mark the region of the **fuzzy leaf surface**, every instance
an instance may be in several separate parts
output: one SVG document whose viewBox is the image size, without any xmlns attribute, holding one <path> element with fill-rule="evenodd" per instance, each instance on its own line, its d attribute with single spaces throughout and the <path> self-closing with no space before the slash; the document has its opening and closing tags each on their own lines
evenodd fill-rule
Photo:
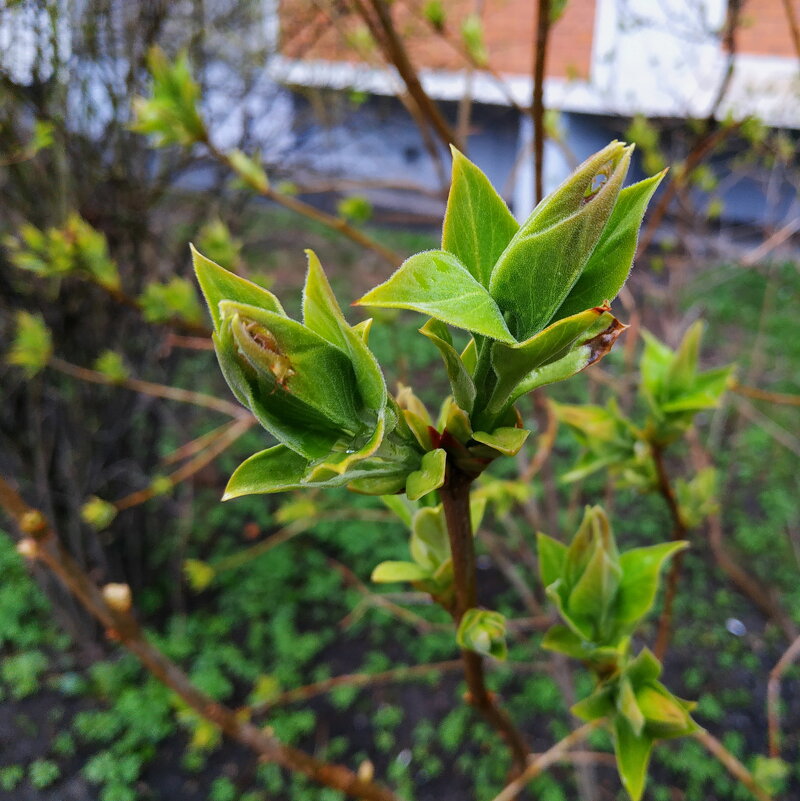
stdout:
<svg viewBox="0 0 800 801">
<path fill-rule="evenodd" d="M 453 254 L 438 249 L 417 254 L 409 258 L 387 281 L 370 291 L 358 301 L 359 305 L 374 306 L 384 308 L 402 308 L 420 312 L 448 324 L 504 342 L 513 342 L 501 312 L 491 295 L 472 275 L 464 264 Z"/>
</svg>

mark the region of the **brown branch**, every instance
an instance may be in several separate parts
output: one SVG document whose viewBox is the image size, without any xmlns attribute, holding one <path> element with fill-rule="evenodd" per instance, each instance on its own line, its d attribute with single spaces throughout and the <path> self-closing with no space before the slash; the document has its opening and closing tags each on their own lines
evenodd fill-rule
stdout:
<svg viewBox="0 0 800 801">
<path fill-rule="evenodd" d="M 792 0 L 783 0 L 783 4 L 789 26 L 790 31 L 797 56 L 800 58 L 800 24 L 799 24 Z"/>
<path fill-rule="evenodd" d="M 765 792 L 756 782 L 753 776 L 741 762 L 718 740 L 705 730 L 701 730 L 693 735 L 729 772 L 736 779 L 743 785 L 760 801 L 773 801 L 772 796 Z"/>
<path fill-rule="evenodd" d="M 740 260 L 740 264 L 745 267 L 752 267 L 791 237 L 800 229 L 800 217 L 796 217 L 788 223 L 772 234 L 762 243 L 744 255 Z"/>
<path fill-rule="evenodd" d="M 126 378 L 119 380 L 112 378 L 104 373 L 70 363 L 57 357 L 51 357 L 48 363 L 49 366 L 63 373 L 84 381 L 109 386 L 120 386 L 147 395 L 190 404 L 220 412 L 235 418 L 241 418 L 246 412 L 240 405 L 207 394 L 132 378 Z"/>
<path fill-rule="evenodd" d="M 381 48 L 387 61 L 396 69 L 423 117 L 427 120 L 445 148 L 452 144 L 461 150 L 465 148 L 421 83 L 417 72 L 410 59 L 404 44 L 396 29 L 392 20 L 389 3 L 385 0 L 351 0 L 353 5 L 370 30 L 373 37 Z"/>
<path fill-rule="evenodd" d="M 783 675 L 800 656 L 800 635 L 790 645 L 770 672 L 767 689 L 767 709 L 769 740 L 769 752 L 771 758 L 780 758 L 780 702 L 781 684 Z"/>
<path fill-rule="evenodd" d="M 206 337 L 190 336 L 184 336 L 169 332 L 165 342 L 166 348 L 177 347 L 194 350 L 214 350 L 214 345 L 210 338 Z"/>
<path fill-rule="evenodd" d="M 270 185 L 256 187 L 250 183 L 251 188 L 262 196 L 306 218 L 323 225 L 345 236 L 365 249 L 374 252 L 394 267 L 399 266 L 403 260 L 401 256 L 349 223 L 344 218 L 326 213 L 292 196 L 277 191 Z M 217 149 L 208 139 L 204 143 L 212 157 L 233 171 L 238 174 L 238 170 L 231 161 L 228 155 Z"/>
<path fill-rule="evenodd" d="M 284 692 L 262 703 L 248 708 L 251 715 L 260 715 L 278 706 L 282 706 L 306 700 L 342 687 L 362 688 L 397 682 L 412 681 L 432 673 L 449 672 L 460 669 L 462 664 L 459 659 L 414 666 L 403 666 L 377 673 L 356 673 L 337 676 Z"/>
<path fill-rule="evenodd" d="M 179 463 L 188 458 L 196 454 L 201 452 L 211 445 L 221 436 L 235 424 L 237 420 L 232 420 L 226 422 L 220 426 L 178 447 L 162 458 L 161 462 L 166 465 Z"/>
<path fill-rule="evenodd" d="M 775 392 L 744 385 L 735 382 L 729 389 L 738 394 L 751 398 L 777 404 L 784 405 L 800 406 L 800 395 Z"/>
<path fill-rule="evenodd" d="M 671 637 L 673 609 L 683 563 L 683 552 L 679 552 L 673 556 L 672 562 L 666 583 L 664 603 L 658 625 L 658 632 L 654 650 L 656 657 L 661 660 L 666 652 Z M 671 537 L 673 541 L 685 539 L 688 533 L 688 529 L 682 516 L 676 496 L 665 467 L 662 447 L 651 443 L 651 451 L 658 482 L 658 489 L 668 508 L 673 522 L 673 528 Z"/>
<path fill-rule="evenodd" d="M 405 6 L 422 21 L 427 25 L 432 33 L 436 35 L 460 56 L 468 66 L 485 73 L 492 77 L 498 89 L 502 92 L 507 103 L 511 107 L 521 115 L 528 113 L 528 109 L 524 108 L 517 101 L 503 77 L 490 63 L 483 63 L 477 60 L 471 51 L 458 40 L 455 40 L 448 35 L 448 29 L 437 27 L 423 12 L 423 7 L 416 3 L 406 2 Z"/>
<path fill-rule="evenodd" d="M 558 420 L 554 412 L 553 407 L 544 393 L 535 393 L 534 402 L 538 409 L 544 413 L 546 418 L 546 425 L 539 437 L 539 443 L 536 453 L 520 475 L 520 480 L 524 483 L 530 483 L 539 472 L 549 457 L 554 446 L 558 428 Z M 595 371 L 586 371 L 590 377 Z"/>
<path fill-rule="evenodd" d="M 466 611 L 477 607 L 476 557 L 470 510 L 470 487 L 472 479 L 460 471 L 453 464 L 448 464 L 445 483 L 439 491 L 445 517 L 451 549 L 455 594 L 454 606 L 451 612 L 457 627 Z M 508 714 L 497 705 L 494 695 L 486 687 L 481 655 L 472 650 L 462 649 L 462 658 L 468 689 L 468 702 L 480 712 L 505 740 L 511 751 L 514 764 L 517 771 L 523 770 L 530 750 Z"/>
<path fill-rule="evenodd" d="M 538 0 L 535 47 L 533 65 L 533 91 L 531 109 L 531 113 L 534 130 L 534 160 L 535 182 L 535 199 L 538 204 L 544 196 L 543 175 L 544 147 L 545 130 L 544 121 L 544 88 L 547 50 L 551 21 L 550 0 Z"/>
<path fill-rule="evenodd" d="M 355 798 L 376 801 L 399 801 L 391 791 L 374 782 L 364 780 L 345 766 L 320 760 L 298 749 L 283 744 L 267 731 L 241 719 L 235 710 L 215 701 L 200 691 L 178 665 L 171 661 L 149 641 L 131 612 L 129 590 L 126 585 L 107 585 L 104 592 L 90 580 L 81 567 L 59 542 L 53 528 L 39 511 L 28 506 L 19 494 L 4 478 L 0 477 L 0 504 L 19 527 L 22 535 L 18 548 L 24 555 L 47 566 L 86 609 L 93 616 L 104 626 L 110 639 L 117 641 L 134 654 L 152 675 L 180 697 L 189 707 L 232 739 L 247 747 L 265 761 L 279 764 L 290 771 L 302 774 L 320 784 L 343 792 Z"/>
<path fill-rule="evenodd" d="M 682 168 L 672 171 L 671 178 L 657 202 L 650 213 L 647 225 L 640 238 L 637 250 L 637 256 L 644 254 L 653 242 L 656 232 L 663 220 L 673 199 L 681 188 L 689 176 L 716 147 L 739 130 L 741 123 L 733 123 L 720 128 L 699 139 L 687 156 Z"/>
<path fill-rule="evenodd" d="M 527 784 L 554 764 L 564 759 L 570 748 L 586 739 L 589 734 L 606 722 L 603 718 L 586 724 L 573 731 L 545 752 L 536 756 L 532 756 L 522 774 L 507 785 L 492 801 L 513 801 L 525 788 Z"/>
</svg>

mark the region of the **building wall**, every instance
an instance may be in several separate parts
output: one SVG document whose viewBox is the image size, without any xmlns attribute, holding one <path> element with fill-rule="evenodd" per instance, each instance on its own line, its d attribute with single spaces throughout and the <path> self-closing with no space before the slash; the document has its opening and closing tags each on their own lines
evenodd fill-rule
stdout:
<svg viewBox="0 0 800 801">
<path fill-rule="evenodd" d="M 746 0 L 742 12 L 743 23 L 737 35 L 737 49 L 742 53 L 756 55 L 794 57 L 798 56 L 788 22 L 783 0 Z M 800 0 L 789 0 L 795 14 L 795 18 L 800 22 Z"/>
<path fill-rule="evenodd" d="M 356 49 L 363 23 L 353 15 L 341 13 L 333 3 L 322 13 L 317 4 L 304 0 L 281 0 L 280 9 L 282 54 L 289 58 L 352 62 L 363 61 L 381 63 L 378 53 L 359 55 Z M 416 67 L 439 70 L 459 70 L 467 63 L 461 51 L 460 24 L 474 8 L 474 0 L 448 0 L 444 3 L 447 19 L 444 39 L 416 11 L 422 4 L 415 0 L 395 3 L 392 7 L 393 21 L 403 37 Z M 532 47 L 536 26 L 536 4 L 530 0 L 485 0 L 482 17 L 485 43 L 494 69 L 501 73 L 530 74 L 532 67 Z M 555 77 L 588 79 L 591 65 L 596 0 L 570 0 L 562 17 L 554 24 L 548 50 L 547 75 Z"/>
</svg>

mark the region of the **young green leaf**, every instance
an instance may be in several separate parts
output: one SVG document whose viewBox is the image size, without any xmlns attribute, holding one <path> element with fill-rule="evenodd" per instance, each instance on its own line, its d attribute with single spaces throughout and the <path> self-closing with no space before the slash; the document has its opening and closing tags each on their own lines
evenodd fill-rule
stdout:
<svg viewBox="0 0 800 801">
<path fill-rule="evenodd" d="M 453 156 L 452 181 L 444 220 L 442 238 L 442 249 L 456 255 L 470 272 L 484 287 L 488 287 L 492 270 L 497 260 L 519 228 L 519 225 L 484 173 L 474 164 L 456 149 L 451 146 Z"/>
<path fill-rule="evenodd" d="M 386 308 L 403 308 L 420 312 L 443 322 L 504 342 L 514 342 L 513 338 L 509 332 L 499 308 L 488 292 L 471 274 L 459 259 L 451 253 L 433 250 L 420 253 L 411 257 L 385 282 L 372 290 L 359 300 L 356 304 Z"/>
<path fill-rule="evenodd" d="M 492 365 L 498 381 L 486 406 L 487 415 L 496 415 L 521 394 L 518 388 L 534 372 L 564 357 L 574 348 L 606 332 L 617 321 L 604 307 L 589 309 L 557 322 L 523 342 L 511 345 L 498 342 L 493 344 L 491 353 Z"/>
<path fill-rule="evenodd" d="M 552 651 L 562 653 L 576 659 L 583 660 L 587 658 L 591 652 L 592 648 L 590 643 L 566 626 L 558 624 L 548 629 L 542 640 L 542 648 Z M 606 716 L 609 712 L 604 711 L 599 717 Z"/>
<path fill-rule="evenodd" d="M 337 348 L 305 326 L 278 313 L 227 300 L 220 303 L 220 311 L 231 331 L 235 343 L 232 350 L 220 351 L 220 359 L 239 360 L 263 383 L 265 390 L 258 399 L 259 405 L 266 407 L 296 399 L 314 410 L 323 425 L 333 424 L 345 435 L 354 436 L 362 430 L 362 401 L 351 361 Z"/>
<path fill-rule="evenodd" d="M 519 428 L 505 427 L 495 429 L 492 433 L 482 432 L 474 432 L 472 437 L 475 441 L 486 445 L 506 456 L 514 456 L 519 452 L 530 433 L 528 430 Z"/>
<path fill-rule="evenodd" d="M 647 777 L 647 772 L 654 739 L 644 732 L 638 737 L 625 717 L 617 716 L 614 722 L 614 743 L 618 769 L 622 783 L 632 801 L 640 801 L 643 793 Z"/>
<path fill-rule="evenodd" d="M 45 368 L 49 361 L 53 350 L 52 338 L 49 329 L 41 316 L 20 310 L 17 314 L 17 331 L 6 359 L 8 363 L 23 368 L 30 378 Z"/>
<path fill-rule="evenodd" d="M 454 398 L 459 407 L 469 414 L 471 413 L 476 394 L 476 389 L 471 375 L 459 354 L 453 346 L 450 333 L 446 326 L 439 320 L 431 319 L 420 330 L 438 349 L 444 361 Z"/>
<path fill-rule="evenodd" d="M 230 272 L 204 256 L 190 245 L 195 272 L 210 311 L 215 330 L 219 328 L 221 321 L 219 303 L 224 300 L 233 300 L 285 315 L 284 311 L 279 301 L 272 293 L 245 279 Z"/>
<path fill-rule="evenodd" d="M 614 299 L 628 278 L 636 251 L 639 231 L 645 211 L 650 200 L 664 176 L 665 171 L 621 190 L 612 212 L 600 238 L 577 282 L 556 313 L 554 318 L 561 319 Z"/>
<path fill-rule="evenodd" d="M 576 283 L 600 237 L 612 211 L 628 169 L 631 151 L 620 146 L 612 156 L 613 170 L 603 186 L 586 201 L 584 197 L 587 187 L 575 175 L 569 179 L 577 185 L 568 195 L 580 195 L 575 211 L 572 202 L 559 204 L 557 198 L 552 209 L 549 205 L 540 211 L 535 210 L 527 222 L 522 226 L 498 260 L 492 273 L 489 288 L 492 296 L 503 311 L 513 334 L 520 341 L 527 339 L 545 327 Z M 569 216 L 559 218 L 557 210 L 563 205 L 570 211 Z"/>
<path fill-rule="evenodd" d="M 430 578 L 430 574 L 416 563 L 401 561 L 386 561 L 376 566 L 373 571 L 371 576 L 371 580 L 376 583 L 389 583 L 411 581 L 421 581 Z"/>
<path fill-rule="evenodd" d="M 538 531 L 537 536 L 537 548 L 541 581 L 543 586 L 547 587 L 552 584 L 563 575 L 564 568 L 567 552 L 567 546 L 559 541 Z"/>
<path fill-rule="evenodd" d="M 633 549 L 621 554 L 620 561 L 622 576 L 618 589 L 614 619 L 627 628 L 642 619 L 652 607 L 658 590 L 659 576 L 664 563 L 675 554 L 687 548 L 689 544 L 686 540 Z"/>
<path fill-rule="evenodd" d="M 410 552 L 416 563 L 422 566 L 431 573 L 436 572 L 451 556 L 448 536 L 442 506 L 426 507 L 419 510 L 414 516 L 412 524 L 412 535 L 410 539 Z"/>
<path fill-rule="evenodd" d="M 387 392 L 382 372 L 377 361 L 358 332 L 348 325 L 316 254 L 311 250 L 307 250 L 308 272 L 303 295 L 303 317 L 305 325 L 315 331 L 349 355 L 358 381 L 359 391 L 368 407 L 378 413 L 383 409 L 387 401 Z"/>
<path fill-rule="evenodd" d="M 222 500 L 228 500 L 246 495 L 281 492 L 300 487 L 308 465 L 308 460 L 301 455 L 283 445 L 279 445 L 259 452 L 250 457 L 235 470 L 226 487 Z"/>
<path fill-rule="evenodd" d="M 507 648 L 505 640 L 506 624 L 503 615 L 494 611 L 478 609 L 470 609 L 465 612 L 460 622 L 457 632 L 457 642 L 461 648 L 471 650 L 499 660 L 505 660 L 507 656 Z"/>
<path fill-rule="evenodd" d="M 442 449 L 436 449 L 425 454 L 422 459 L 420 469 L 409 474 L 406 484 L 406 494 L 410 500 L 417 500 L 442 486 L 445 480 L 446 452 Z"/>
</svg>

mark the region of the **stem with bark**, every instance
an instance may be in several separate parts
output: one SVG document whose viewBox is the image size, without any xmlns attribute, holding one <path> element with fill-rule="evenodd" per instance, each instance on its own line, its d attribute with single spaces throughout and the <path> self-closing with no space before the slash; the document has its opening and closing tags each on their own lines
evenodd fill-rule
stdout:
<svg viewBox="0 0 800 801">
<path fill-rule="evenodd" d="M 134 654 L 152 675 L 178 695 L 186 704 L 232 739 L 247 747 L 267 762 L 274 762 L 291 771 L 302 774 L 318 783 L 366 801 L 399 801 L 393 792 L 375 782 L 365 780 L 345 766 L 320 760 L 298 749 L 285 745 L 268 732 L 242 719 L 235 710 L 215 701 L 200 691 L 179 666 L 170 660 L 149 641 L 131 611 L 129 599 L 115 599 L 99 588 L 60 543 L 53 528 L 39 511 L 28 506 L 16 490 L 0 476 L 0 506 L 16 523 L 22 535 L 18 548 L 25 556 L 46 565 L 93 617 L 103 625 L 109 638 L 118 642 Z"/>
<path fill-rule="evenodd" d="M 465 612 L 477 606 L 477 585 L 475 549 L 470 510 L 470 486 L 473 479 L 449 463 L 445 483 L 439 490 L 445 516 L 451 550 L 455 592 L 454 606 L 451 610 L 455 624 L 459 624 Z M 493 694 L 486 688 L 482 655 L 464 648 L 461 653 L 465 677 L 468 688 L 468 700 L 499 733 L 505 740 L 511 751 L 515 769 L 520 772 L 525 768 L 529 751 L 521 734 L 505 711 L 498 706 Z"/>
<path fill-rule="evenodd" d="M 545 136 L 544 123 L 544 88 L 547 47 L 549 37 L 551 16 L 550 7 L 550 0 L 538 0 L 536 34 L 533 69 L 533 91 L 531 111 L 534 133 L 535 198 L 537 203 L 541 201 L 544 195 L 543 177 L 544 140 Z"/>
<path fill-rule="evenodd" d="M 655 656 L 661 660 L 666 652 L 671 635 L 673 607 L 682 568 L 684 552 L 678 552 L 673 558 L 666 584 L 664 604 L 658 625 L 658 633 L 654 649 Z M 688 529 L 682 517 L 676 495 L 669 479 L 664 462 L 662 445 L 651 444 L 651 451 L 658 481 L 658 488 L 668 508 L 673 521 L 673 528 L 671 537 L 673 541 L 685 539 L 688 533 Z"/>
</svg>

